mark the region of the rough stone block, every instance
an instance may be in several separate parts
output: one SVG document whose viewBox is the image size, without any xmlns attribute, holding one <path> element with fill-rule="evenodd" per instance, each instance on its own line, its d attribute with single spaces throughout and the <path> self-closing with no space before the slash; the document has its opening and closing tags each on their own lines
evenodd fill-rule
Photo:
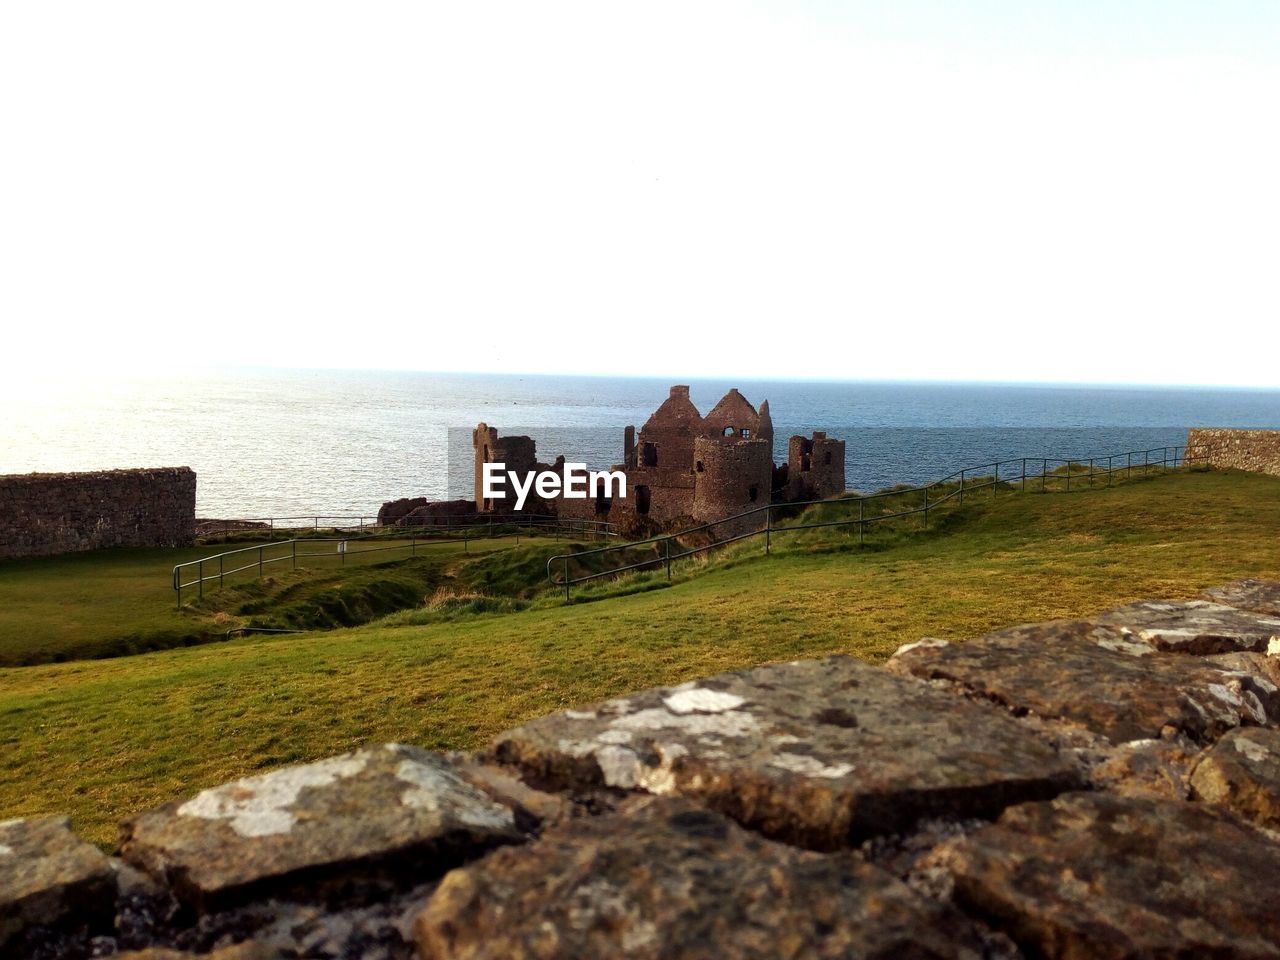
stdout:
<svg viewBox="0 0 1280 960">
<path fill-rule="evenodd" d="M 1228 734 L 1202 755 L 1191 776 L 1191 788 L 1193 795 L 1202 800 L 1226 805 L 1238 813 L 1270 828 L 1280 828 L 1280 730 L 1240 729 Z M 1280 898 L 1275 902 L 1280 909 Z"/>
<path fill-rule="evenodd" d="M 502 734 L 490 750 L 496 760 L 523 768 L 534 778 L 567 789 L 601 786 L 695 797 L 766 835 L 818 849 L 834 849 L 878 833 L 899 832 L 926 816 L 991 817 L 1010 804 L 1052 796 L 1078 782 L 1072 766 L 1013 719 L 847 657 L 763 667 L 610 701 L 591 709 L 565 711 Z"/>
<path fill-rule="evenodd" d="M 443 872 L 464 858 L 497 844 L 518 839 L 512 812 L 463 778 L 441 756 L 416 748 L 393 744 L 257 775 L 207 790 L 188 800 L 171 803 L 124 823 L 120 854 L 126 861 L 167 882 L 179 897 L 205 909 L 249 894 L 301 882 L 316 884 L 340 870 L 347 879 L 376 871 L 395 859 L 413 856 L 418 870 Z"/>
<path fill-rule="evenodd" d="M 618 957 L 676 960 L 684 958 L 854 957 L 881 960 L 904 958 L 979 958 L 982 948 L 970 923 L 949 907 L 919 895 L 885 871 L 847 855 L 817 855 L 774 843 L 741 829 L 726 818 L 682 800 L 648 797 L 630 801 L 619 814 L 577 821 L 551 831 L 527 847 L 505 849 L 446 876 L 416 923 L 420 955 L 426 960 Z"/>
<path fill-rule="evenodd" d="M 934 859 L 953 873 L 955 901 L 967 912 L 1009 935 L 1027 955 L 1052 960 L 1136 960 L 1140 958 L 1279 958 L 1280 947 L 1280 845 L 1261 831 L 1208 805 L 1079 793 L 1064 795 L 1051 802 L 1022 805 L 1007 810 L 996 823 L 941 847 Z"/>
<path fill-rule="evenodd" d="M 60 816 L 0 821 L 0 949 L 37 928 L 79 927 L 91 932 L 98 927 L 109 925 L 115 897 L 115 878 L 108 859 L 95 847 L 81 840 L 72 833 L 67 819 Z"/>
<path fill-rule="evenodd" d="M 1156 738 L 1168 727 L 1204 744 L 1242 723 L 1263 724 L 1272 720 L 1260 695 L 1270 696 L 1262 685 L 1243 673 L 1228 673 L 1195 657 L 1160 656 L 1119 628 L 1101 626 L 1085 621 L 1061 621 L 1010 628 L 966 643 L 927 641 L 902 647 L 886 665 L 890 671 L 928 680 L 949 682 L 971 696 L 1001 704 L 1016 714 L 1031 714 L 1076 725 L 1117 743 Z"/>
<path fill-rule="evenodd" d="M 129 951 L 113 955 L 115 960 L 292 960 L 290 955 L 270 946 L 252 942 L 246 942 L 223 947 L 207 953 L 196 953 L 160 947 L 152 947 L 136 951 Z"/>
<path fill-rule="evenodd" d="M 1280 617 L 1280 581 L 1270 580 L 1244 579 L 1205 591 L 1204 598 L 1209 601 L 1273 617 Z"/>
<path fill-rule="evenodd" d="M 1280 642 L 1280 618 L 1267 616 L 1204 600 L 1185 601 L 1146 601 L 1123 606 L 1088 619 L 1100 624 L 1116 626 L 1150 644 L 1158 650 L 1197 655 L 1226 653 L 1236 651 L 1267 651 L 1271 644 Z"/>
</svg>

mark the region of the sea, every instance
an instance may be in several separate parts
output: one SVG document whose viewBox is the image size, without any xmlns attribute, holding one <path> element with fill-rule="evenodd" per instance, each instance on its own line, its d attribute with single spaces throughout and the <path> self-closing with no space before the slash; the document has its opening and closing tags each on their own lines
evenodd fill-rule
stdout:
<svg viewBox="0 0 1280 960">
<path fill-rule="evenodd" d="M 471 430 L 482 421 L 506 434 L 528 434 L 538 442 L 539 459 L 551 463 L 557 455 L 601 469 L 621 461 L 625 425 L 640 427 L 676 382 L 688 382 L 692 401 L 705 413 L 733 386 L 755 404 L 768 398 L 775 427 L 775 460 L 785 460 L 789 436 L 821 430 L 846 441 L 848 487 L 869 492 L 895 484 L 928 482 L 965 467 L 1021 458 L 1087 459 L 1182 447 L 1190 427 L 1280 428 L 1280 390 L 1048 385 L 637 378 L 242 368 L 131 375 L 54 378 L 5 393 L 0 432 L 0 474 L 185 465 L 197 471 L 197 515 L 214 518 L 373 516 L 384 501 L 403 497 L 454 498 L 472 496 Z"/>
</svg>

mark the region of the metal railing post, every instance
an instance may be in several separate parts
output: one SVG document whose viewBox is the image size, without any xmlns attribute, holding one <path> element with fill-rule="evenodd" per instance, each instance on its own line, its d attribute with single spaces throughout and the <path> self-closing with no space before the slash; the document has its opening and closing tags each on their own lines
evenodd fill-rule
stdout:
<svg viewBox="0 0 1280 960">
<path fill-rule="evenodd" d="M 464 553 L 469 553 L 469 541 L 468 532 L 465 528 L 463 532 L 464 549 Z"/>
<path fill-rule="evenodd" d="M 670 548 L 671 542 L 671 538 L 669 537 L 664 540 L 665 550 L 665 560 L 667 580 L 670 582 L 671 578 L 671 552 Z"/>
<path fill-rule="evenodd" d="M 865 530 L 865 511 L 864 513 L 865 501 L 863 498 L 859 498 L 859 545 L 862 546 L 864 542 Z"/>
<path fill-rule="evenodd" d="M 568 558 L 567 556 L 563 558 L 562 565 L 562 573 L 564 582 L 566 603 L 570 600 L 570 585 L 568 565 Z"/>
<path fill-rule="evenodd" d="M 260 545 L 259 550 L 258 575 L 260 579 L 263 574 L 263 567 L 264 547 Z"/>
<path fill-rule="evenodd" d="M 291 539 L 292 555 L 292 567 L 296 572 L 297 566 L 297 539 Z"/>
<path fill-rule="evenodd" d="M 219 588 L 221 589 L 224 585 L 224 557 L 221 553 L 218 558 L 219 560 Z"/>
<path fill-rule="evenodd" d="M 203 599 L 203 584 L 204 580 L 203 573 L 203 559 L 201 559 L 199 563 L 198 570 L 199 584 L 198 599 Z"/>
<path fill-rule="evenodd" d="M 768 555 L 771 550 L 771 505 L 766 508 L 766 519 L 765 536 L 766 554 Z"/>
<path fill-rule="evenodd" d="M 1041 490 L 1043 494 L 1047 489 L 1047 458 L 1042 458 L 1042 471 L 1041 475 L 1042 483 Z"/>
<path fill-rule="evenodd" d="M 959 503 L 962 506 L 964 501 L 965 481 L 965 477 L 966 471 L 962 469 L 960 476 Z"/>
<path fill-rule="evenodd" d="M 923 529 L 928 530 L 928 511 L 929 507 L 928 492 L 928 487 L 926 484 L 923 488 Z"/>
<path fill-rule="evenodd" d="M 1026 472 L 1027 459 L 1023 456 L 1022 461 L 1021 491 L 1025 493 L 1026 488 L 1027 470 Z"/>
</svg>

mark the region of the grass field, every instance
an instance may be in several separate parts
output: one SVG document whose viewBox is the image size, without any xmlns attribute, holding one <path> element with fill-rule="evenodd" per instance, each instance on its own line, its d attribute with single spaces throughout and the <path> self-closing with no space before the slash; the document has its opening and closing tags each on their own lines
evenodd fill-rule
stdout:
<svg viewBox="0 0 1280 960">
<path fill-rule="evenodd" d="M 0 563 L 0 666 L 114 656 L 195 644 L 223 638 L 229 628 L 259 621 L 275 626 L 336 626 L 366 621 L 381 613 L 400 608 L 436 588 L 446 572 L 466 557 L 459 544 L 417 544 L 415 561 L 399 562 L 409 554 L 408 541 L 378 540 L 377 546 L 400 548 L 385 552 L 349 553 L 340 567 L 335 544 L 314 544 L 303 549 L 330 551 L 325 556 L 304 556 L 296 572 L 288 562 L 266 566 L 267 578 L 258 582 L 253 569 L 226 577 L 227 589 L 219 591 L 210 583 L 201 602 L 194 587 L 184 590 L 184 608 L 177 608 L 171 578 L 173 566 L 244 545 L 208 546 L 176 550 L 124 549 Z M 510 548 L 513 540 L 479 538 L 466 546 L 473 556 Z M 254 561 L 256 552 L 226 561 L 226 570 Z M 288 547 L 267 546 L 267 556 L 288 556 Z M 269 606 L 274 617 L 254 617 Z M 208 565 L 207 576 L 217 574 L 217 563 Z M 352 543 L 352 551 L 374 545 Z M 197 574 L 188 570 L 183 579 L 192 580 Z"/>
<path fill-rule="evenodd" d="M 1085 613 L 1139 598 L 1189 596 L 1208 586 L 1242 576 L 1280 576 L 1280 479 L 1233 473 L 1188 473 L 1092 491 L 972 500 L 932 531 L 862 551 L 847 534 L 785 535 L 773 557 L 761 557 L 758 541 L 681 574 L 672 586 L 565 606 L 547 596 L 514 613 L 442 615 L 439 610 L 409 611 L 360 628 L 226 642 L 119 658 L 0 670 L 0 818 L 67 811 L 87 837 L 109 845 L 120 816 L 262 768 L 324 756 L 366 743 L 398 739 L 435 748 L 473 748 L 504 728 L 560 707 L 750 664 L 840 651 L 880 661 L 901 643 L 928 635 L 960 640 L 1006 624 Z M 512 552 L 503 564 L 533 563 Z"/>
</svg>

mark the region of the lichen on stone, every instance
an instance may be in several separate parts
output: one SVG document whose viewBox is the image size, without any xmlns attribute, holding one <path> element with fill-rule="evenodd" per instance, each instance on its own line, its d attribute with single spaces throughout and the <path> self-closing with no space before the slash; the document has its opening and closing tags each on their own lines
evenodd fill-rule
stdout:
<svg viewBox="0 0 1280 960">
<path fill-rule="evenodd" d="M 296 801 L 303 788 L 328 786 L 340 779 L 356 775 L 366 766 L 366 758 L 358 754 L 350 754 L 245 778 L 202 792 L 178 808 L 178 815 L 213 820 L 227 820 L 232 829 L 244 837 L 259 837 L 290 832 L 296 822 L 296 817 L 289 809 Z"/>
<path fill-rule="evenodd" d="M 702 713 L 719 713 L 735 709 L 745 702 L 744 698 L 732 693 L 697 687 L 685 690 L 680 690 L 664 698 L 663 702 L 671 712 L 679 714 Z"/>
</svg>

